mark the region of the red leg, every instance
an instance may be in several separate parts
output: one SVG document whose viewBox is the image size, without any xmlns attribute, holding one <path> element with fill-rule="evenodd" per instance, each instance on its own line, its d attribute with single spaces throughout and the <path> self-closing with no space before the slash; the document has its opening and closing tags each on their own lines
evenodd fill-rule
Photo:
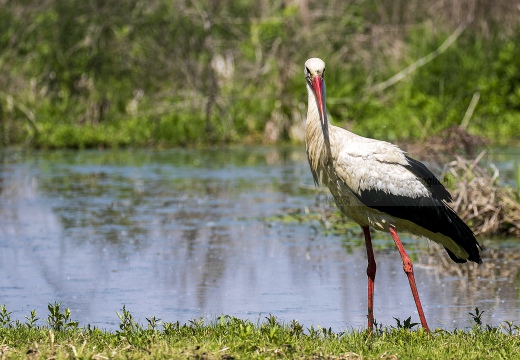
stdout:
<svg viewBox="0 0 520 360">
<path fill-rule="evenodd" d="M 373 315 L 373 304 L 374 284 L 376 272 L 376 265 L 372 245 L 369 227 L 364 225 L 362 228 L 363 230 L 366 244 L 368 263 L 367 271 L 368 281 L 368 330 L 371 332 L 373 329 L 374 318 Z"/>
<path fill-rule="evenodd" d="M 403 268 L 409 280 L 410 286 L 416 305 L 422 326 L 428 333 L 429 330 L 424 314 L 420 300 L 415 281 L 412 263 L 403 246 L 394 227 L 390 226 L 389 231 L 397 247 L 402 259 L 403 263 Z"/>
</svg>

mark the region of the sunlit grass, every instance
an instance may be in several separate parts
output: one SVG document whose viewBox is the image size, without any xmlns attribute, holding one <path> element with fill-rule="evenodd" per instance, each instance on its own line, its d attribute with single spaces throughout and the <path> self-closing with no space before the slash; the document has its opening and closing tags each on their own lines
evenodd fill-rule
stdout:
<svg viewBox="0 0 520 360">
<path fill-rule="evenodd" d="M 270 315 L 255 323 L 229 316 L 221 316 L 214 321 L 206 323 L 201 319 L 194 319 L 185 324 L 177 322 L 164 322 L 154 317 L 147 318 L 145 326 L 138 322 L 125 307 L 116 313 L 119 319 L 119 330 L 112 332 L 89 326 L 81 327 L 71 319 L 70 309 L 61 310 L 61 303 L 48 304 L 49 313 L 45 325 L 37 326 L 36 311 L 31 311 L 25 322 L 13 321 L 10 313 L 5 306 L 0 307 L 0 355 L 4 358 L 16 359 L 21 358 L 133 359 L 182 358 L 211 359 L 271 359 L 275 358 L 302 359 L 356 359 L 367 358 L 390 359 L 446 359 L 515 359 L 520 358 L 520 327 L 510 322 L 494 327 L 482 324 L 481 317 L 483 311 L 476 309 L 470 315 L 474 326 L 470 329 L 449 331 L 438 329 L 429 334 L 408 319 L 402 321 L 396 318 L 396 326 L 377 325 L 372 334 L 362 330 L 349 330 L 337 333 L 325 328 L 311 326 L 307 328 L 295 321 L 284 323 Z"/>
</svg>

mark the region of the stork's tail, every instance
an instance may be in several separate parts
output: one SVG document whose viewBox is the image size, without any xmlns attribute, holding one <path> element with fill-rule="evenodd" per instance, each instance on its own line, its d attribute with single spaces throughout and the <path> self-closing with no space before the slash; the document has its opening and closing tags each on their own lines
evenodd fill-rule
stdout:
<svg viewBox="0 0 520 360">
<path fill-rule="evenodd" d="M 475 237 L 473 232 L 455 212 L 453 209 L 446 204 L 444 204 L 444 214 L 449 222 L 445 222 L 447 226 L 439 229 L 439 232 L 450 238 L 467 253 L 469 254 L 469 258 L 465 259 L 457 257 L 452 251 L 445 246 L 446 251 L 452 260 L 458 263 L 463 263 L 469 260 L 479 264 L 483 262 L 478 251 L 483 249 L 482 248 Z"/>
</svg>

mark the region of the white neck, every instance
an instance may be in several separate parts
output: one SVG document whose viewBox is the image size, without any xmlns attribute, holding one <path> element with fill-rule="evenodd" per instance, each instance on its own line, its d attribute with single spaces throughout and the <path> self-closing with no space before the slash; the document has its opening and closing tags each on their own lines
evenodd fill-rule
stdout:
<svg viewBox="0 0 520 360">
<path fill-rule="evenodd" d="M 330 155 L 329 125 L 327 119 L 325 103 L 323 103 L 324 109 L 325 124 L 323 127 L 319 114 L 318 104 L 313 91 L 309 84 L 307 84 L 308 96 L 308 109 L 307 118 L 305 123 L 306 141 L 306 145 L 309 163 L 316 183 L 321 183 L 323 180 L 323 171 Z"/>
</svg>

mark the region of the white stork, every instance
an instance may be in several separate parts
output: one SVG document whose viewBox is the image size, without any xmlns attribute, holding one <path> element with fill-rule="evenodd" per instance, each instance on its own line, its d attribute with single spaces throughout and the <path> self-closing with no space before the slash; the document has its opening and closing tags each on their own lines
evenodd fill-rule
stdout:
<svg viewBox="0 0 520 360">
<path fill-rule="evenodd" d="M 329 189 L 340 211 L 362 227 L 366 243 L 368 262 L 367 272 L 368 278 L 368 330 L 372 331 L 374 321 L 373 310 L 373 294 L 376 269 L 369 227 L 390 233 L 401 255 L 404 270 L 408 278 L 422 326 L 425 330 L 429 331 L 416 287 L 412 263 L 398 236 L 397 231 L 402 231 L 426 237 L 444 246 L 450 258 L 455 262 L 463 263 L 468 260 L 478 263 L 482 262 L 479 252 L 480 247 L 473 233 L 448 204 L 453 199 L 448 191 L 424 164 L 407 156 L 399 147 L 388 142 L 362 137 L 339 127 L 329 124 L 327 118 L 324 75 L 325 71 L 325 64 L 320 58 L 311 58 L 305 62 L 305 75 L 308 93 L 308 111 L 306 123 L 306 147 L 308 159 L 315 184 L 325 184 Z"/>
</svg>

